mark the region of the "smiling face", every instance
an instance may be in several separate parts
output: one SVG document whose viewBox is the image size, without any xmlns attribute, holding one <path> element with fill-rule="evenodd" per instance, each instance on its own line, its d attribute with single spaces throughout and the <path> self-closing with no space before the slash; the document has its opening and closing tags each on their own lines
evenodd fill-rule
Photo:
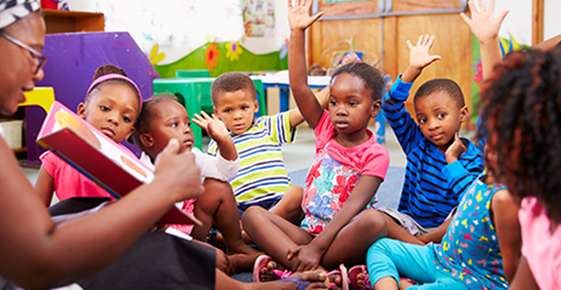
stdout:
<svg viewBox="0 0 561 290">
<path fill-rule="evenodd" d="M 88 97 L 86 103 L 81 103 L 78 107 L 78 114 L 85 120 L 99 130 L 105 135 L 118 143 L 127 139 L 134 132 L 134 125 L 139 113 L 139 99 L 135 90 L 125 83 L 118 81 L 108 81 L 107 83 L 103 83 L 97 88 L 93 90 Z"/>
<path fill-rule="evenodd" d="M 380 102 L 374 102 L 371 97 L 372 93 L 365 85 L 364 81 L 360 77 L 347 73 L 342 73 L 333 78 L 330 88 L 330 95 L 328 107 L 330 118 L 340 138 L 348 140 L 339 140 L 348 144 L 350 140 L 363 139 L 366 135 L 366 128 L 371 117 L 376 115 L 380 107 Z"/>
<path fill-rule="evenodd" d="M 456 100 L 444 91 L 439 90 L 424 96 L 417 97 L 414 104 L 417 121 L 418 121 L 422 134 L 442 151 L 445 151 L 453 141 L 455 135 L 459 130 L 462 123 L 468 115 L 469 111 L 466 106 L 461 107 Z"/>
<path fill-rule="evenodd" d="M 140 145 L 145 152 L 154 159 L 167 145 L 171 139 L 177 139 L 181 145 L 181 150 L 191 150 L 193 146 L 194 138 L 191 130 L 190 123 L 187 112 L 183 106 L 175 100 L 168 99 L 160 101 L 149 108 L 151 111 L 146 126 L 146 132 L 141 132 L 139 137 Z"/>
<path fill-rule="evenodd" d="M 226 126 L 233 134 L 238 135 L 244 133 L 253 125 L 254 115 L 258 110 L 258 105 L 254 94 L 252 94 L 247 88 L 230 92 L 220 91 L 215 99 L 215 114 L 223 121 Z"/>
<path fill-rule="evenodd" d="M 42 69 L 35 73 L 38 64 L 38 60 L 32 56 L 30 52 L 21 47 L 16 45 L 3 37 L 0 38 L 0 114 L 5 115 L 12 115 L 17 109 L 18 104 L 25 100 L 23 93 L 27 91 L 31 91 L 35 86 L 35 82 L 39 81 L 43 78 L 44 74 Z M 40 52 L 44 47 L 45 25 L 43 19 L 39 13 L 32 13 L 4 29 L 3 31 L 21 42 Z"/>
</svg>

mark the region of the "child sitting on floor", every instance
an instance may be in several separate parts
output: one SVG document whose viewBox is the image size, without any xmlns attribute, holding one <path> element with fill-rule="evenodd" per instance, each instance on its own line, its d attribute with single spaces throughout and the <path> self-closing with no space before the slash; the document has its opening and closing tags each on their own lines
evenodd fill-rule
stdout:
<svg viewBox="0 0 561 290">
<path fill-rule="evenodd" d="M 410 51 L 410 66 L 395 82 L 382 101 L 382 109 L 407 157 L 406 175 L 398 209 L 379 208 L 387 222 L 388 237 L 419 244 L 437 240 L 433 235 L 442 236 L 432 230 L 442 224 L 459 202 L 460 196 L 483 170 L 483 161 L 479 148 L 466 139 L 458 137 L 461 125 L 469 116 L 469 111 L 464 102 L 464 98 L 460 88 L 455 82 L 449 79 L 433 79 L 423 84 L 417 91 L 413 100 L 417 123 L 413 119 L 404 106 L 414 81 L 420 74 L 424 68 L 441 57 L 428 54 L 435 38 L 424 34 L 419 39 L 416 45 L 408 44 Z"/>
<path fill-rule="evenodd" d="M 305 53 L 305 29 L 322 15 L 309 16 L 309 11 L 312 1 L 308 0 L 289 7 L 289 21 L 292 32 L 289 44 L 289 73 L 291 88 L 298 106 L 308 124 L 314 129 L 316 140 L 316 154 L 306 180 L 306 187 L 301 209 L 305 217 L 300 225 L 295 225 L 258 207 L 249 207 L 242 219 L 244 228 L 258 246 L 289 271 L 300 271 L 318 268 L 332 269 L 342 263 L 353 265 L 362 262 L 367 247 L 378 238 L 383 227 L 383 219 L 377 219 L 371 207 L 374 202 L 374 196 L 386 173 L 389 165 L 389 155 L 385 148 L 376 143 L 376 136 L 368 127 L 369 122 L 379 111 L 384 82 L 379 72 L 367 63 L 354 62 L 341 66 L 334 72 L 330 84 L 330 94 L 327 112 L 322 108 L 307 84 Z M 256 277 L 270 276 L 270 263 L 264 263 L 256 269 Z"/>
<path fill-rule="evenodd" d="M 489 136 L 487 145 L 497 152 L 498 166 L 491 170 L 499 180 L 507 185 L 516 199 L 521 201 L 519 216 L 523 242 L 521 251 L 523 256 L 510 289 L 520 290 L 547 289 L 561 289 L 561 209 L 559 202 L 561 183 L 559 176 L 561 169 L 561 111 L 561 101 L 559 86 L 561 82 L 561 48 L 556 48 L 547 53 L 536 51 L 511 53 L 496 67 L 483 87 L 483 106 L 482 121 Z"/>
<path fill-rule="evenodd" d="M 370 247 L 367 256 L 367 262 L 371 285 L 368 289 L 399 289 L 398 285 L 403 289 L 407 283 L 402 280 L 400 285 L 400 276 L 412 279 L 420 285 L 407 285 L 408 289 L 507 289 L 509 281 L 513 279 L 519 261 L 521 240 L 517 214 L 518 207 L 504 186 L 497 184 L 491 173 L 472 183 L 464 194 L 453 218 L 441 226 L 446 232 L 440 243 L 423 246 L 385 238 L 379 240 Z M 496 155 L 486 149 L 486 163 L 491 169 L 497 165 Z"/>
<path fill-rule="evenodd" d="M 141 109 L 143 100 L 140 91 L 134 81 L 128 78 L 123 70 L 113 65 L 105 65 L 96 69 L 93 82 L 88 89 L 84 102 L 78 104 L 77 114 L 118 144 L 126 140 L 134 132 L 134 125 Z M 37 192 L 47 206 L 51 203 L 52 196 L 55 192 L 59 201 L 74 197 L 106 197 L 114 199 L 110 194 L 53 153 L 49 151 L 40 156 L 42 164 L 35 186 Z"/>
<path fill-rule="evenodd" d="M 255 87 L 252 81 L 247 75 L 240 73 L 225 73 L 215 80 L 212 86 L 212 97 L 215 115 L 222 120 L 230 132 L 240 157 L 240 167 L 238 172 L 230 181 L 239 208 L 242 212 L 250 206 L 258 205 L 275 213 L 287 219 L 296 220 L 300 218 L 297 214 L 302 195 L 302 188 L 291 184 L 285 164 L 281 145 L 294 141 L 296 127 L 304 121 L 299 111 L 295 109 L 272 116 L 263 116 L 256 119 L 254 115 L 258 110 Z M 216 156 L 217 144 L 212 141 L 207 152 Z"/>
<path fill-rule="evenodd" d="M 247 254 L 247 258 L 236 255 L 236 259 L 230 259 L 233 270 L 248 270 L 259 253 L 242 242 L 239 215 L 231 186 L 226 182 L 237 173 L 239 162 L 237 152 L 229 133 L 222 122 L 203 113 L 202 116 L 196 115 L 193 121 L 207 132 L 217 144 L 219 150 L 217 156 L 210 156 L 193 147 L 193 136 L 190 126 L 189 118 L 185 109 L 173 95 L 162 95 L 153 97 L 144 103 L 143 108 L 137 123 L 137 132 L 134 137 L 135 141 L 144 152 L 140 159 L 151 166 L 158 155 L 172 139 L 180 140 L 181 150 L 189 150 L 194 154 L 196 162 L 202 173 L 204 191 L 198 198 L 185 201 L 182 206 L 183 211 L 193 213 L 202 222 L 202 226 L 174 226 L 198 240 L 205 241 L 212 224 L 216 225 L 224 237 L 227 249 L 235 253 Z M 243 266 L 249 264 L 249 268 Z"/>
</svg>

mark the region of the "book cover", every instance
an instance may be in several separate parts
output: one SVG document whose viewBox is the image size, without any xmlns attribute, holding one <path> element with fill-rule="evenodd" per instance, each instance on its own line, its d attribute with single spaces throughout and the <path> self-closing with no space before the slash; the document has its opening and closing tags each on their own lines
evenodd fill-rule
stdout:
<svg viewBox="0 0 561 290">
<path fill-rule="evenodd" d="M 110 193 L 115 199 L 119 199 L 141 185 L 152 181 L 154 177 L 153 170 L 144 164 L 130 151 L 125 147 L 116 143 L 63 105 L 55 101 L 41 128 L 37 140 L 39 145 L 51 151 L 80 172 Z M 174 205 L 159 222 L 166 224 L 201 224 L 193 215 L 182 212 L 178 207 Z"/>
</svg>

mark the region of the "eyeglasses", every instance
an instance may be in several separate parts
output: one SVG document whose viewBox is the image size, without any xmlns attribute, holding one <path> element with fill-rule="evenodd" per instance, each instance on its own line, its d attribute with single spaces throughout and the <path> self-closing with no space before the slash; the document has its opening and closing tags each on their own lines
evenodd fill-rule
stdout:
<svg viewBox="0 0 561 290">
<path fill-rule="evenodd" d="M 17 46 L 18 46 L 28 51 L 31 55 L 34 58 L 38 61 L 34 74 L 35 75 L 43 68 L 46 62 L 46 57 L 42 55 L 42 53 L 33 48 L 10 35 L 2 31 L 0 31 L 0 36 L 4 37 L 4 38 Z"/>
</svg>

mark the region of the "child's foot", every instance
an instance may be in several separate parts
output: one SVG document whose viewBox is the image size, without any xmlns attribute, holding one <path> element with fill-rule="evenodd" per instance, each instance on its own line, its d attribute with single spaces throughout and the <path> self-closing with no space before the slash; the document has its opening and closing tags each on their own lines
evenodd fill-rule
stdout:
<svg viewBox="0 0 561 290">
<path fill-rule="evenodd" d="M 255 263 L 257 258 L 261 255 L 261 253 L 258 253 L 254 254 L 232 254 L 228 256 L 230 263 L 231 266 L 234 272 L 235 273 L 248 272 L 252 271 L 252 268 Z"/>
<path fill-rule="evenodd" d="M 279 264 L 272 260 L 272 258 L 266 255 L 261 255 L 256 259 L 253 270 L 253 278 L 254 282 L 258 282 L 273 281 L 280 279 L 285 278 L 293 274 L 292 272 L 283 268 Z"/>
<path fill-rule="evenodd" d="M 357 265 L 352 267 L 349 271 L 349 280 L 352 287 L 357 290 L 369 290 L 374 289 L 371 284 L 367 270 L 367 269 L 365 265 Z"/>
<path fill-rule="evenodd" d="M 325 271 L 321 270 L 314 270 L 316 271 L 311 271 L 295 273 L 278 281 L 278 283 L 293 283 L 295 287 L 294 289 L 301 290 L 324 289 L 328 289 L 328 280 Z M 281 289 L 285 289 L 284 287 Z"/>
<path fill-rule="evenodd" d="M 344 290 L 348 290 L 349 283 L 348 278 L 347 270 L 343 264 L 339 265 L 339 270 L 334 270 L 328 273 L 329 287 L 329 289 L 337 290 L 341 289 Z"/>
</svg>

